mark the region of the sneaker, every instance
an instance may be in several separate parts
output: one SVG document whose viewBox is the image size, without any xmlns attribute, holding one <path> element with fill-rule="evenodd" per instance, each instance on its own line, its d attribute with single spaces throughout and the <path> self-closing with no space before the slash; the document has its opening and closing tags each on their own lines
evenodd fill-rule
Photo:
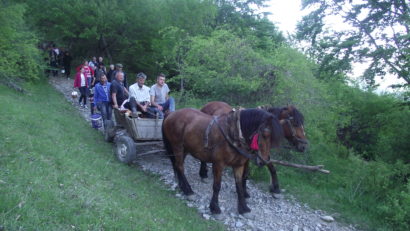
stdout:
<svg viewBox="0 0 410 231">
<path fill-rule="evenodd" d="M 86 105 L 83 106 L 85 107 L 83 108 L 88 109 L 88 106 Z"/>
<path fill-rule="evenodd" d="M 84 107 L 84 104 L 80 102 L 80 104 L 79 102 L 80 107 Z"/>
</svg>

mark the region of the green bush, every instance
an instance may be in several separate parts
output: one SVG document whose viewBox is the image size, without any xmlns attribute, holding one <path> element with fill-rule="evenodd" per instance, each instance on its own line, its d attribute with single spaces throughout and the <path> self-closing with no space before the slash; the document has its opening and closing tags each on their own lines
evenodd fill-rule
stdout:
<svg viewBox="0 0 410 231">
<path fill-rule="evenodd" d="M 189 45 L 184 44 L 187 49 L 180 72 L 182 73 L 172 80 L 178 83 L 182 80 L 184 81 L 184 90 L 191 91 L 196 97 L 205 98 L 211 100 L 220 100 L 228 102 L 232 104 L 243 104 L 243 102 L 254 102 L 263 97 L 265 93 L 270 93 L 273 89 L 268 87 L 273 85 L 272 76 L 273 67 L 268 60 L 253 49 L 249 41 L 239 38 L 229 31 L 223 30 L 214 31 L 210 37 L 199 36 L 190 38 Z M 263 90 L 268 92 L 260 92 Z"/>
<path fill-rule="evenodd" d="M 36 35 L 27 28 L 26 23 L 24 19 L 24 15 L 26 8 L 23 4 L 16 4 L 8 3 L 8 1 L 0 1 L 0 8 L 0 69 L 3 75 L 10 77 L 18 77 L 27 80 L 35 80 L 39 79 L 39 74 L 42 69 L 40 65 L 41 61 L 41 56 L 39 51 L 36 46 L 38 42 Z"/>
</svg>

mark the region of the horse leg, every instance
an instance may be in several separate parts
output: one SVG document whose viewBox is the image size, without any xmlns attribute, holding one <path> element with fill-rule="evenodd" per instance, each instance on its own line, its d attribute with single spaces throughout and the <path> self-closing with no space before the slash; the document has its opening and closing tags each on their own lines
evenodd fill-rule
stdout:
<svg viewBox="0 0 410 231">
<path fill-rule="evenodd" d="M 188 196 L 194 194 L 194 193 L 189 183 L 188 182 L 184 173 L 184 156 L 180 155 L 181 158 L 176 158 L 176 164 L 177 172 L 179 176 L 178 178 L 180 183 L 180 187 L 184 194 Z"/>
<path fill-rule="evenodd" d="M 182 192 L 186 195 L 190 195 L 194 194 L 194 193 L 185 176 L 184 171 L 184 162 L 185 156 L 182 151 L 175 151 L 174 149 L 174 155 L 170 157 L 173 167 L 175 175 L 178 180 L 178 184 Z"/>
<path fill-rule="evenodd" d="M 207 166 L 206 162 L 201 161 L 200 169 L 199 174 L 202 179 L 207 178 L 208 178 L 208 173 Z"/>
<path fill-rule="evenodd" d="M 242 214 L 247 213 L 251 211 L 249 207 L 247 206 L 244 193 L 243 181 L 243 177 L 245 168 L 245 166 L 239 166 L 241 167 L 236 167 L 232 170 L 234 170 L 235 181 L 236 183 L 236 187 L 238 198 L 238 210 L 239 214 Z"/>
<path fill-rule="evenodd" d="M 276 170 L 273 164 L 272 163 L 268 163 L 267 166 L 270 172 L 271 176 L 271 183 L 270 190 L 272 193 L 279 194 L 280 192 L 280 190 L 277 175 Z"/>
<path fill-rule="evenodd" d="M 218 164 L 213 164 L 212 166 L 214 178 L 213 187 L 213 193 L 212 198 L 210 204 L 210 209 L 213 214 L 220 214 L 221 212 L 219 205 L 219 199 L 218 201 L 219 192 L 221 187 L 222 171 L 223 170 L 222 166 L 216 165 Z"/>
<path fill-rule="evenodd" d="M 243 187 L 244 193 L 244 197 L 246 198 L 250 198 L 250 196 L 247 191 L 247 182 L 249 175 L 249 161 L 247 161 L 244 166 L 244 168 L 242 180 Z"/>
</svg>

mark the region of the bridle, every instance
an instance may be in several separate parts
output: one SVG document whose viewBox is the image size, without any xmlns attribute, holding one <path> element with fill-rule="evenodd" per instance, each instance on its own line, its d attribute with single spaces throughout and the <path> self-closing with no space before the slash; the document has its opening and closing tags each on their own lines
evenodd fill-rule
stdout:
<svg viewBox="0 0 410 231">
<path fill-rule="evenodd" d="M 295 140 L 300 143 L 304 144 L 308 144 L 309 143 L 305 140 L 297 137 L 296 135 L 297 135 L 294 127 L 292 123 L 293 120 L 294 122 L 294 119 L 291 115 L 289 118 L 285 119 L 283 119 L 286 123 L 288 126 L 288 127 L 291 132 L 291 137 L 294 141 Z M 304 126 L 302 125 L 301 125 L 302 127 Z"/>
</svg>

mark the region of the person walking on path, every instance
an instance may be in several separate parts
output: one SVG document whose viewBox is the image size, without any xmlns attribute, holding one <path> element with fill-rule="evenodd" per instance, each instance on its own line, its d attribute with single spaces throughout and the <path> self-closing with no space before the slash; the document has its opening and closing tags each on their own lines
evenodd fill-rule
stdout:
<svg viewBox="0 0 410 231">
<path fill-rule="evenodd" d="M 80 92 L 80 94 L 79 103 L 81 108 L 87 108 L 86 102 L 87 98 L 88 90 L 88 82 L 86 78 L 84 66 L 79 69 L 81 70 L 77 72 L 74 82 L 74 88 L 78 88 Z M 83 102 L 80 101 L 84 100 L 83 101 Z"/>
<path fill-rule="evenodd" d="M 95 85 L 94 90 L 94 102 L 101 113 L 103 120 L 104 128 L 106 123 L 107 120 L 111 120 L 112 114 L 111 99 L 111 95 L 110 91 L 111 83 L 107 82 L 107 78 L 105 74 L 102 74 L 100 78 L 100 82 Z"/>
<path fill-rule="evenodd" d="M 114 64 L 110 64 L 109 66 L 109 70 L 107 74 L 107 78 L 108 82 L 113 82 L 111 81 L 115 79 L 115 74 L 114 76 L 115 71 L 115 67 Z"/>
<path fill-rule="evenodd" d="M 87 84 L 88 82 L 87 86 L 91 86 L 92 81 L 93 83 L 94 75 L 94 70 L 88 65 L 88 61 L 86 60 L 84 60 L 84 63 L 76 68 L 77 72 L 82 68 L 84 68 L 84 73 L 87 79 Z"/>
<path fill-rule="evenodd" d="M 104 65 L 102 64 L 104 63 L 100 63 L 99 62 L 98 67 L 95 71 L 95 76 L 94 81 L 91 86 L 95 86 L 99 81 L 100 83 L 100 80 L 102 75 L 106 75 L 106 70 Z"/>
<path fill-rule="evenodd" d="M 53 78 L 54 76 L 55 78 L 58 74 L 58 56 L 60 51 L 59 50 L 54 43 L 52 46 L 52 48 L 50 48 L 49 55 L 50 65 L 52 69 Z"/>
<path fill-rule="evenodd" d="M 68 79 L 71 73 L 71 62 L 73 58 L 72 57 L 68 51 L 67 50 L 64 54 L 63 60 L 64 70 L 66 76 Z"/>
</svg>

